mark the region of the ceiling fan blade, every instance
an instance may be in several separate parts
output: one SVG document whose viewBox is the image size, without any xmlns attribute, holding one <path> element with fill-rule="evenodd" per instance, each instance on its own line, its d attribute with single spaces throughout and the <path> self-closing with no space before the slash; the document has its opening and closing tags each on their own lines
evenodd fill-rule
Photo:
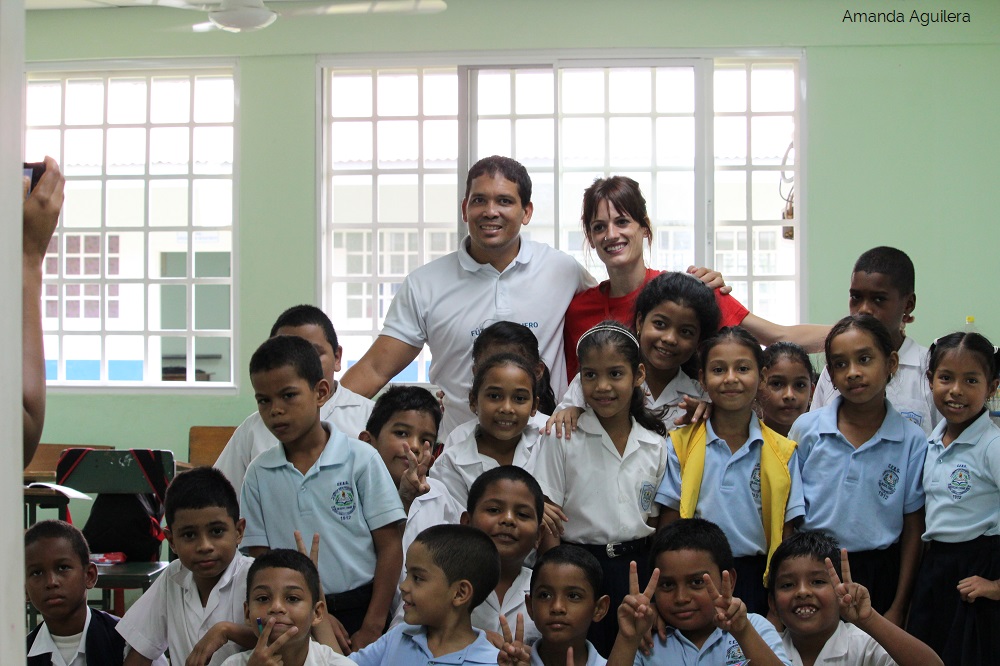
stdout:
<svg viewBox="0 0 1000 666">
<path fill-rule="evenodd" d="M 216 7 L 216 5 L 202 4 L 195 4 L 189 3 L 184 0 L 135 0 L 135 4 L 142 6 L 155 6 L 200 11 L 208 11 Z"/>
</svg>

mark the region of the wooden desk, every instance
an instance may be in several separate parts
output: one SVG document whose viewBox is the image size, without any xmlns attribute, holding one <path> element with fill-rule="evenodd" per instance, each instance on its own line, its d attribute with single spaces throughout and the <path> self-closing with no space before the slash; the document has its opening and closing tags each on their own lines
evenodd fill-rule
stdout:
<svg viewBox="0 0 1000 666">
<path fill-rule="evenodd" d="M 24 488 L 24 525 L 26 529 L 37 522 L 37 508 L 56 508 L 58 512 L 58 518 L 63 521 L 67 520 L 69 498 L 58 491 L 48 488 Z"/>
<path fill-rule="evenodd" d="M 109 445 L 63 444 L 51 444 L 41 443 L 38 447 L 33 457 L 23 472 L 23 477 L 25 485 L 37 481 L 54 483 L 56 479 L 56 467 L 60 456 L 64 449 L 78 447 L 100 449 L 115 449 Z"/>
</svg>

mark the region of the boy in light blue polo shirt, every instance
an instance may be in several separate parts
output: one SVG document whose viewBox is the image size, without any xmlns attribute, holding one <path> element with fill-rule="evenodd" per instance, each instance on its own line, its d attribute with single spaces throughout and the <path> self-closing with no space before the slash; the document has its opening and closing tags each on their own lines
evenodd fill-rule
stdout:
<svg viewBox="0 0 1000 666">
<path fill-rule="evenodd" d="M 407 576 L 400 587 L 403 603 L 404 623 L 397 625 L 375 643 L 348 656 L 360 666 L 425 666 L 429 664 L 446 664 L 478 666 L 492 666 L 498 663 L 498 649 L 489 642 L 484 631 L 473 628 L 471 621 L 472 609 L 481 604 L 497 585 L 500 575 L 500 556 L 490 536 L 475 528 L 461 525 L 437 525 L 420 532 L 406 553 Z"/>
<path fill-rule="evenodd" d="M 844 398 L 838 395 L 832 404 L 822 410 L 803 414 L 792 426 L 788 437 L 796 442 L 806 508 L 802 529 L 819 530 L 831 535 L 850 553 L 855 578 L 871 590 L 873 607 L 898 625 L 903 620 L 909 599 L 894 599 L 899 594 L 893 581 L 901 575 L 899 548 L 922 532 L 924 497 L 922 473 L 927 446 L 922 430 L 906 419 L 886 400 L 886 417 L 871 439 L 856 449 L 838 430 L 838 411 Z M 866 568 L 874 574 L 861 577 Z M 870 579 L 872 575 L 883 584 L 876 584 Z"/>
<path fill-rule="evenodd" d="M 243 543 L 255 557 L 272 548 L 295 548 L 294 532 L 320 534 L 319 569 L 329 612 L 341 622 L 350 635 L 354 650 L 374 642 L 382 634 L 402 564 L 401 534 L 397 524 L 406 518 L 398 493 L 376 449 L 347 436 L 320 420 L 319 409 L 330 392 L 316 349 L 304 339 L 294 336 L 276 336 L 264 342 L 250 360 L 250 373 L 262 419 L 281 444 L 263 453 L 251 463 L 242 489 L 241 509 L 248 523 Z"/>
</svg>

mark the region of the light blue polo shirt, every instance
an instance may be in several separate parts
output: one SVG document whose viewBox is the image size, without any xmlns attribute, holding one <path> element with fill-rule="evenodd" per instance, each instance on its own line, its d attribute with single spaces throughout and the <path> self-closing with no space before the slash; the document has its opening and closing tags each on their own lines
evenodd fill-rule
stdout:
<svg viewBox="0 0 1000 666">
<path fill-rule="evenodd" d="M 462 650 L 435 658 L 428 647 L 425 627 L 402 623 L 393 628 L 374 643 L 349 655 L 351 660 L 362 666 L 432 666 L 440 664 L 457 665 L 465 664 L 489 666 L 496 666 L 499 650 L 490 643 L 482 630 L 474 629 L 477 634 L 476 640 Z"/>
<path fill-rule="evenodd" d="M 323 421 L 323 426 L 330 434 L 327 444 L 316 462 L 304 476 L 287 460 L 283 444 L 276 446 L 259 455 L 248 467 L 241 498 L 241 513 L 247 522 L 242 547 L 296 548 L 293 531 L 299 530 L 308 544 L 312 533 L 320 533 L 319 570 L 325 594 L 348 591 L 371 582 L 375 573 L 376 557 L 371 531 L 407 519 L 395 485 L 377 450 L 370 445 L 350 438 Z"/>
<path fill-rule="evenodd" d="M 706 422 L 706 452 L 703 478 L 694 517 L 706 519 L 717 524 L 726 535 L 735 557 L 767 554 L 767 545 L 763 528 L 760 477 L 760 458 L 763 439 L 758 419 L 751 417 L 748 441 L 733 454 L 727 443 L 715 434 L 710 421 Z M 679 460 L 670 438 L 668 436 L 668 455 L 666 471 L 655 496 L 656 503 L 676 510 L 680 508 L 681 486 L 681 473 Z M 805 508 L 799 465 L 794 452 L 789 462 L 791 485 L 785 513 L 785 523 L 805 514 Z"/>
<path fill-rule="evenodd" d="M 599 654 L 595 647 L 588 641 L 586 642 L 587 650 L 587 657 L 586 666 L 606 666 L 607 660 Z M 541 641 L 540 641 L 533 646 L 531 651 L 530 666 L 545 666 L 537 649 Z M 559 665 L 560 666 L 565 663 L 565 655 Z"/>
<path fill-rule="evenodd" d="M 969 541 L 983 535 L 990 536 L 1000 534 L 1000 434 L 1000 430 L 985 410 L 967 429 L 946 448 L 941 442 L 948 422 L 940 422 L 930 436 L 923 476 L 923 485 L 926 496 L 926 528 L 922 540 L 955 543 Z"/>
<path fill-rule="evenodd" d="M 802 529 L 822 530 L 836 537 L 842 547 L 851 552 L 884 549 L 896 542 L 901 535 L 904 515 L 917 511 L 924 505 L 922 475 L 927 443 L 921 428 L 906 419 L 886 400 L 887 412 L 883 422 L 872 438 L 857 449 L 837 430 L 837 412 L 844 398 L 837 396 L 832 403 L 817 411 L 805 413 L 796 420 L 789 433 L 789 438 L 798 442 L 798 454 L 806 511 Z"/>
<path fill-rule="evenodd" d="M 736 666 L 748 663 L 742 649 L 734 637 L 728 633 L 716 628 L 702 646 L 700 650 L 678 630 L 668 627 L 666 642 L 654 634 L 654 643 L 651 655 L 646 656 L 639 652 L 634 659 L 634 666 Z M 747 617 L 753 627 L 782 663 L 790 666 L 791 662 L 787 656 L 780 636 L 768 620 L 760 615 L 749 613 Z"/>
</svg>

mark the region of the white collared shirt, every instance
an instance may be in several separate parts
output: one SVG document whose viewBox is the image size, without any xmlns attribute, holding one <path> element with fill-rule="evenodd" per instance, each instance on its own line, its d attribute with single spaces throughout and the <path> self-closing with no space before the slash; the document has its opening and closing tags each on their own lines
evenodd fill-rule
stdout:
<svg viewBox="0 0 1000 666">
<path fill-rule="evenodd" d="M 815 666 L 897 666 L 895 662 L 875 639 L 854 625 L 840 621 L 836 630 L 827 641 L 814 662 Z M 785 630 L 782 635 L 782 643 L 791 661 L 792 666 L 803 666 L 802 658 L 794 645 L 789 631 Z"/>
<path fill-rule="evenodd" d="M 197 642 L 218 622 L 243 622 L 246 596 L 246 576 L 253 559 L 237 553 L 210 594 L 204 608 L 191 571 L 182 566 L 180 560 L 172 561 L 153 584 L 129 609 L 116 628 L 130 646 L 148 659 L 156 659 L 169 648 L 172 663 L 184 663 Z M 210 662 L 210 666 L 218 666 L 229 656 L 242 650 L 237 644 L 230 642 L 217 651 Z"/>
<path fill-rule="evenodd" d="M 928 349 L 918 344 L 912 338 L 906 337 L 898 351 L 899 366 L 886 388 L 886 396 L 900 415 L 919 426 L 927 436 L 942 419 L 934 404 L 926 374 L 928 367 Z M 835 397 L 839 396 L 839 392 L 833 385 L 827 368 L 824 366 L 813 396 L 810 411 L 815 411 L 831 403 Z"/>
<path fill-rule="evenodd" d="M 682 400 L 688 396 L 701 400 L 705 400 L 705 393 L 700 384 L 685 374 L 683 370 L 678 370 L 678 374 L 665 386 L 658 396 L 653 397 L 646 383 L 643 383 L 646 407 L 652 411 L 657 412 L 662 409 L 664 413 L 660 417 L 669 431 L 678 428 L 674 421 L 687 412 L 678 406 Z M 585 404 L 579 372 L 573 379 L 561 401 L 556 407 L 555 412 L 571 407 L 584 408 Z"/>
<path fill-rule="evenodd" d="M 587 640 L 587 657 L 586 666 L 606 666 L 607 660 L 599 654 L 594 646 Z M 531 651 L 531 655 L 530 666 L 544 666 L 542 658 L 537 649 L 539 645 L 540 641 L 536 643 Z M 562 661 L 558 666 L 562 666 Z"/>
<path fill-rule="evenodd" d="M 432 355 L 429 380 L 445 392 L 445 410 L 438 437 L 444 438 L 457 426 L 473 418 L 468 399 L 472 381 L 472 345 L 482 329 L 498 321 L 508 320 L 527 326 L 538 339 L 541 358 L 549 367 L 554 395 L 562 395 L 566 387 L 565 357 L 563 350 L 563 318 L 574 294 L 597 284 L 588 271 L 571 256 L 549 246 L 522 238 L 517 256 L 501 273 L 491 265 L 477 263 L 468 252 L 468 239 L 461 242 L 458 250 L 410 272 L 400 286 L 387 313 L 381 333 L 418 348 L 428 345 Z"/>
<path fill-rule="evenodd" d="M 265 451 L 277 445 L 278 441 L 267 428 L 258 412 L 252 412 L 236 430 L 213 466 L 221 471 L 233 485 L 238 497 L 240 495 L 247 468 L 252 460 Z M 327 402 L 320 407 L 320 419 L 328 422 L 349 437 L 356 439 L 366 428 L 368 419 L 374 407 L 373 401 L 360 395 L 339 384 L 336 390 Z"/>
<path fill-rule="evenodd" d="M 577 427 L 570 437 L 561 439 L 551 435 L 542 437 L 534 474 L 547 498 L 560 506 L 570 519 L 565 525 L 564 542 L 586 544 L 603 544 L 630 541 L 648 536 L 656 530 L 647 524 L 649 518 L 659 515 L 659 510 L 653 499 L 666 467 L 667 453 L 664 438 L 632 421 L 632 427 L 622 456 L 589 407 L 578 419 Z"/>
<path fill-rule="evenodd" d="M 464 508 L 467 503 L 469 490 L 472 484 L 483 472 L 499 467 L 499 463 L 494 459 L 479 453 L 476 438 L 476 433 L 479 423 L 476 418 L 459 426 L 450 433 L 444 445 L 442 452 L 431 467 L 429 475 L 440 480 L 454 499 Z M 512 464 L 522 468 L 533 474 L 539 448 L 537 444 L 540 434 L 538 426 L 529 420 L 515 449 Z"/>
<path fill-rule="evenodd" d="M 524 644 L 531 645 L 536 642 L 541 636 L 533 621 L 527 611 L 525 597 L 530 591 L 530 582 L 532 570 L 526 567 L 522 567 L 521 571 L 506 592 L 502 604 L 499 600 L 495 590 L 491 592 L 487 599 L 472 611 L 471 618 L 473 627 L 486 631 L 490 631 L 500 634 L 502 629 L 499 620 L 501 614 L 505 617 L 510 627 L 515 627 L 517 623 L 517 614 L 522 614 L 524 625 Z"/>
<path fill-rule="evenodd" d="M 49 654 L 52 666 L 86 666 L 86 637 L 91 621 L 91 609 L 87 606 L 86 617 L 82 632 L 79 636 L 77 649 L 72 659 L 67 662 L 59 648 L 54 637 L 50 633 L 47 625 L 43 622 L 30 648 L 27 653 L 27 657 L 39 656 Z"/>
<path fill-rule="evenodd" d="M 310 639 L 308 652 L 303 666 L 354 666 L 354 662 L 347 657 L 336 652 L 331 648 Z M 221 666 L 246 666 L 253 654 L 252 649 L 230 656 Z"/>
</svg>

